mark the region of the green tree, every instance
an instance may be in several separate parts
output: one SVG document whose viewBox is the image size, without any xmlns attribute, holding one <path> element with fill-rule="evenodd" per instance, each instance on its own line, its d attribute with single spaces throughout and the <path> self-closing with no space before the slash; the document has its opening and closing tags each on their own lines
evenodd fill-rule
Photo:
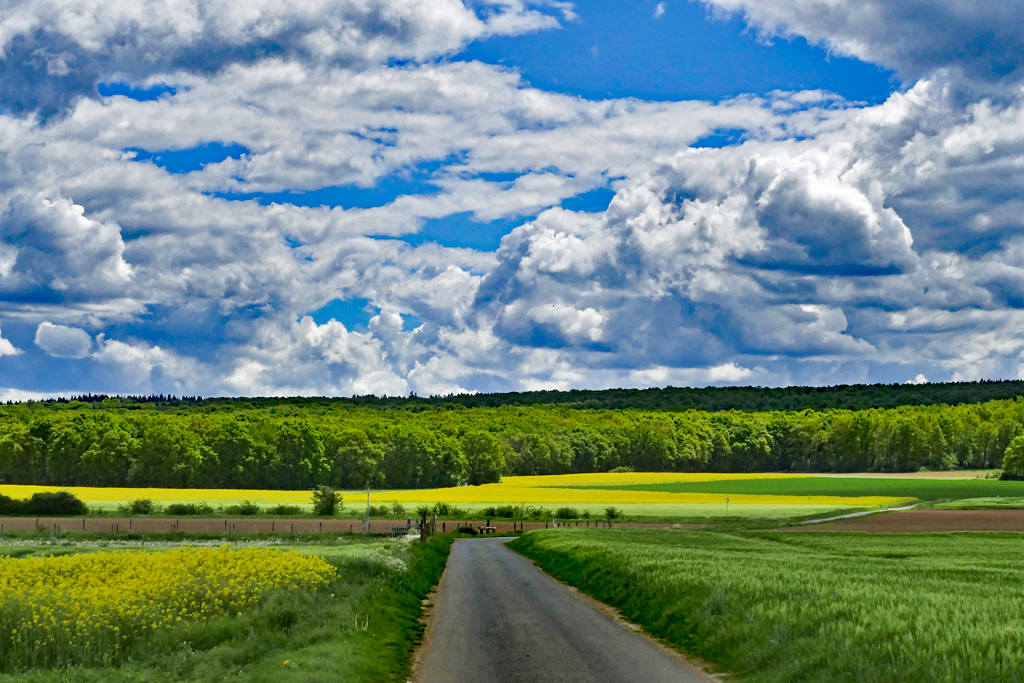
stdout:
<svg viewBox="0 0 1024 683">
<path fill-rule="evenodd" d="M 343 500 L 341 495 L 331 487 L 320 485 L 315 488 L 312 497 L 312 506 L 315 514 L 325 516 L 333 516 L 340 509 Z"/>
<path fill-rule="evenodd" d="M 139 441 L 121 427 L 112 427 L 109 431 L 105 432 L 99 440 L 91 445 L 82 455 L 81 470 L 83 483 L 92 486 L 123 486 L 127 484 L 129 473 L 133 468 Z"/>
<path fill-rule="evenodd" d="M 276 443 L 276 474 L 282 487 L 296 489 L 308 489 L 317 481 L 326 470 L 324 445 L 319 433 L 308 420 L 289 420 L 283 422 L 278 428 Z"/>
<path fill-rule="evenodd" d="M 144 428 L 128 478 L 130 483 L 137 486 L 182 487 L 191 486 L 202 467 L 206 447 L 198 436 L 179 421 L 161 418 L 149 422 Z"/>
<path fill-rule="evenodd" d="M 329 473 L 328 480 L 332 485 L 352 489 L 365 488 L 368 484 L 379 489 L 384 483 L 384 473 L 380 470 L 384 455 L 382 449 L 370 440 L 364 430 L 349 427 L 341 429 L 329 429 L 324 436 L 325 446 L 325 456 Z"/>
<path fill-rule="evenodd" d="M 1003 472 L 1002 479 L 1024 479 L 1024 434 L 1014 438 L 1007 447 L 1004 454 L 1002 464 Z"/>
<path fill-rule="evenodd" d="M 467 463 L 468 484 L 475 485 L 499 482 L 505 467 L 504 449 L 500 441 L 491 433 L 478 430 L 465 433 L 461 440 Z"/>
</svg>

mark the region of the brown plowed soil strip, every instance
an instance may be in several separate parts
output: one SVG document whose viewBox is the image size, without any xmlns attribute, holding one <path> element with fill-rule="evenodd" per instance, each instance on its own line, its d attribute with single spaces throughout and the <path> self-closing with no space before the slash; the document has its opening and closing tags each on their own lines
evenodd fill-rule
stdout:
<svg viewBox="0 0 1024 683">
<path fill-rule="evenodd" d="M 817 525 L 787 529 L 794 531 L 812 532 L 817 531 L 854 531 L 874 533 L 911 533 L 965 531 L 1024 531 L 1024 509 L 1014 510 L 913 510 L 901 512 L 887 513 Z"/>
<path fill-rule="evenodd" d="M 0 517 L 0 527 L 4 530 L 33 530 L 38 526 L 63 532 L 80 531 L 198 532 L 279 533 L 294 533 L 299 534 L 361 532 L 363 523 L 358 519 L 295 519 L 182 517 L 178 519 L 163 517 L 101 517 L 79 518 L 56 517 L 22 518 Z M 511 533 L 515 530 L 547 529 L 552 524 L 543 522 L 514 523 L 509 521 L 489 520 L 499 534 Z M 370 533 L 386 533 L 389 527 L 404 525 L 408 520 L 391 520 L 373 519 L 370 523 Z M 438 530 L 451 531 L 462 526 L 483 527 L 485 521 L 438 521 Z M 672 528 L 671 524 L 653 524 L 613 523 L 613 525 L 635 528 Z M 571 527 L 607 526 L 605 522 L 584 521 L 560 524 Z M 702 528 L 706 525 L 686 524 L 678 526 L 685 529 Z"/>
</svg>

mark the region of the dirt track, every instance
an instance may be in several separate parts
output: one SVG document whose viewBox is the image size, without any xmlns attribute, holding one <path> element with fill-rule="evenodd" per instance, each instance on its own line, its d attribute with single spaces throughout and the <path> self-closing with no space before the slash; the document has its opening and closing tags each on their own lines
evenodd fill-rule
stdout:
<svg viewBox="0 0 1024 683">
<path fill-rule="evenodd" d="M 0 524 L 4 530 L 33 530 L 39 525 L 47 529 L 56 529 L 67 532 L 82 531 L 206 532 L 271 533 L 361 533 L 362 521 L 358 519 L 278 519 L 256 518 L 193 518 L 183 517 L 179 519 L 159 517 L 99 517 L 77 518 L 35 517 L 29 518 L 0 518 Z M 389 527 L 404 525 L 408 520 L 389 520 L 373 519 L 370 523 L 370 532 L 377 534 L 386 533 Z M 438 530 L 451 531 L 461 526 L 482 527 L 485 521 L 438 521 Z M 498 533 L 510 533 L 514 531 L 512 521 L 489 520 Z M 515 530 L 547 529 L 551 523 L 539 522 L 516 523 Z M 613 525 L 643 528 L 668 528 L 668 524 L 619 524 Z M 571 522 L 568 526 L 605 526 L 605 522 Z M 702 525 L 682 525 L 681 528 L 698 528 Z"/>
<path fill-rule="evenodd" d="M 874 533 L 907 533 L 969 531 L 1024 531 L 1024 509 L 1013 510 L 914 510 L 873 515 L 866 517 L 786 530 L 806 532 L 825 531 L 856 531 Z"/>
</svg>

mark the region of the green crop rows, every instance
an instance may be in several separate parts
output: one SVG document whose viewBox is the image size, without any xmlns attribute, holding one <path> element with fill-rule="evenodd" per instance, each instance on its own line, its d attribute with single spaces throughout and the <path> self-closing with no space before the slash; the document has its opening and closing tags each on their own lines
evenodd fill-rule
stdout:
<svg viewBox="0 0 1024 683">
<path fill-rule="evenodd" d="M 1024 497 L 1024 481 L 1002 481 L 991 479 L 965 479 L 955 480 L 806 477 L 792 478 L 732 480 L 590 487 L 563 487 L 568 488 L 596 488 L 612 490 L 624 490 L 709 493 L 728 495 L 749 494 L 836 496 L 876 496 L 909 497 L 924 500 L 976 498 L 989 497 Z"/>
<path fill-rule="evenodd" d="M 1024 679 L 1024 548 L 1020 534 L 930 534 L 924 537 L 814 533 L 720 533 L 704 531 L 568 530 L 530 533 L 511 545 L 551 574 L 622 610 L 626 617 L 652 633 L 750 683 L 829 682 L 871 683 L 1020 681 Z"/>
</svg>

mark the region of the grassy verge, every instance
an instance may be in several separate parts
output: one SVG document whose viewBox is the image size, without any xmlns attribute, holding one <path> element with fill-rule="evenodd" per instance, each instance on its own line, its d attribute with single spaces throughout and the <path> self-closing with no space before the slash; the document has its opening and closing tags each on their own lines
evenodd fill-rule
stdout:
<svg viewBox="0 0 1024 683">
<path fill-rule="evenodd" d="M 452 539 L 438 534 L 427 545 L 404 544 L 389 552 L 363 552 L 373 544 L 304 549 L 324 555 L 338 569 L 339 575 L 329 586 L 316 592 L 278 591 L 241 616 L 221 617 L 164 630 L 146 651 L 115 667 L 54 670 L 36 669 L 0 676 L 0 681 L 21 683 L 92 682 L 140 683 L 178 681 L 304 682 L 331 681 L 361 682 L 405 681 L 409 671 L 411 653 L 423 630 L 419 620 L 422 602 L 443 571 Z"/>
<path fill-rule="evenodd" d="M 935 509 L 960 510 L 981 509 L 1019 509 L 1024 508 L 1024 498 L 1020 497 L 984 497 L 980 498 L 967 499 L 935 504 L 931 507 Z"/>
<path fill-rule="evenodd" d="M 555 533 L 529 532 L 509 546 L 536 561 L 544 570 L 624 612 L 626 617 L 683 650 L 708 661 L 750 683 L 841 682 L 1024 681 L 1024 616 L 1019 607 L 1024 597 L 1024 545 L 1019 534 L 930 534 L 926 536 L 764 532 L 658 531 L 571 529 Z"/>
</svg>

